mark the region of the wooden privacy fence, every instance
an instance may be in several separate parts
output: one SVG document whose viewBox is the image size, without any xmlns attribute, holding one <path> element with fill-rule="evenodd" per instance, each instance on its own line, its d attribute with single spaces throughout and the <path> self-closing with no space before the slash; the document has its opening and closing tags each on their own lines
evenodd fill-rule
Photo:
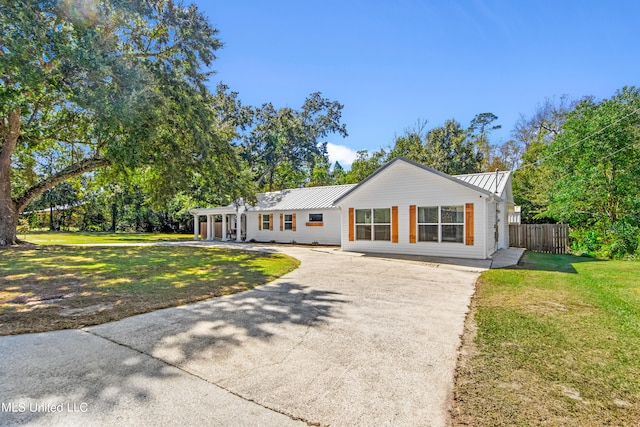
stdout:
<svg viewBox="0 0 640 427">
<path fill-rule="evenodd" d="M 525 248 L 532 251 L 556 254 L 566 254 L 569 247 L 569 226 L 565 224 L 509 224 L 509 243 L 511 247 Z"/>
</svg>

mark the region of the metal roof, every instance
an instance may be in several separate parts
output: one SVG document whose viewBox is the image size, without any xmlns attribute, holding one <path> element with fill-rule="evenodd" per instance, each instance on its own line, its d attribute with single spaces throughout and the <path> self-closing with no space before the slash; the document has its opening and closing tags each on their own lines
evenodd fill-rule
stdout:
<svg viewBox="0 0 640 427">
<path fill-rule="evenodd" d="M 247 206 L 247 210 L 260 211 L 281 211 L 323 209 L 336 208 L 336 203 L 357 187 L 361 186 L 395 162 L 402 161 L 410 164 L 450 180 L 458 182 L 467 187 L 495 197 L 502 197 L 511 172 L 499 172 L 458 175 L 452 176 L 402 157 L 397 157 L 364 180 L 358 184 L 338 185 L 289 189 L 273 192 L 261 193 L 257 194 L 257 206 Z M 235 212 L 235 206 L 231 205 L 227 207 L 196 209 L 191 210 L 191 214 L 218 214 Z"/>
<path fill-rule="evenodd" d="M 454 178 L 496 194 L 502 196 L 507 182 L 511 172 L 505 171 L 497 171 L 499 172 L 494 172 L 459 175 L 453 175 Z"/>
<path fill-rule="evenodd" d="M 349 184 L 347 185 L 341 185 L 288 189 L 275 192 L 261 193 L 257 195 L 258 205 L 248 210 L 267 211 L 275 211 L 321 209 L 335 208 L 334 201 L 357 185 L 355 184 Z"/>
</svg>

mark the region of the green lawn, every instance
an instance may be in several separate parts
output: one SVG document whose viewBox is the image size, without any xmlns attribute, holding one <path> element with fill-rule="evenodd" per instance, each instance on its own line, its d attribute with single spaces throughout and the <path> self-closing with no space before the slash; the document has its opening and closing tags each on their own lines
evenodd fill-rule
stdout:
<svg viewBox="0 0 640 427">
<path fill-rule="evenodd" d="M 526 253 L 522 268 L 486 271 L 481 276 L 468 321 L 456 383 L 452 424 L 481 426 L 496 425 L 573 425 L 640 425 L 640 263 L 628 261 L 602 261 L 591 258 Z"/>
<path fill-rule="evenodd" d="M 174 234 L 152 233 L 116 233 L 94 232 L 33 232 L 25 234 L 19 234 L 17 237 L 31 243 L 42 245 L 83 244 L 124 243 L 155 242 L 164 241 L 193 239 L 193 234 Z"/>
<path fill-rule="evenodd" d="M 203 247 L 161 247 L 155 246 L 133 247 L 103 247 L 43 246 L 39 247 L 19 247 L 0 249 L 0 335 L 74 328 L 116 320 L 136 314 L 243 291 L 268 282 L 296 268 L 300 262 L 286 255 Z"/>
</svg>

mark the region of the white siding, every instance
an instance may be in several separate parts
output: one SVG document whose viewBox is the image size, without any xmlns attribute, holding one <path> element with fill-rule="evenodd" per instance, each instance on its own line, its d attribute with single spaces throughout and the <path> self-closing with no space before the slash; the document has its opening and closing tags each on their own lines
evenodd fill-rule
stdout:
<svg viewBox="0 0 640 427">
<path fill-rule="evenodd" d="M 508 205 L 502 201 L 499 206 L 499 211 L 500 211 L 498 224 L 499 230 L 499 240 L 497 249 L 508 248 L 509 246 L 509 240 L 508 219 L 509 215 L 508 210 Z"/>
<path fill-rule="evenodd" d="M 496 208 L 498 204 L 492 201 L 493 202 L 488 203 L 487 211 L 488 213 L 486 226 L 487 234 L 486 242 L 487 254 L 489 255 L 493 254 L 496 250 L 495 234 Z"/>
<path fill-rule="evenodd" d="M 487 222 L 487 195 L 405 162 L 396 162 L 339 201 L 342 212 L 342 249 L 348 251 L 413 254 L 420 255 L 445 256 L 483 259 L 488 257 L 485 230 Z M 464 205 L 468 203 L 474 203 L 474 245 L 468 246 L 464 243 L 446 243 L 424 242 L 409 243 L 409 205 L 432 206 Z M 390 208 L 398 205 L 398 244 L 387 241 L 365 241 L 359 240 L 349 241 L 349 208 L 359 209 L 374 208 Z"/>
<path fill-rule="evenodd" d="M 323 245 L 340 245 L 340 212 L 338 208 L 328 209 L 296 210 L 290 211 L 267 211 L 259 212 L 251 211 L 247 212 L 247 241 L 254 239 L 259 242 L 269 242 L 274 241 L 280 243 L 290 243 L 295 241 L 297 243 L 310 244 L 316 242 Z M 285 214 L 296 214 L 296 230 L 286 230 L 280 231 L 280 213 Z M 266 215 L 273 214 L 273 230 L 258 230 L 258 214 Z M 309 219 L 309 214 L 323 214 L 323 226 L 306 226 Z"/>
</svg>

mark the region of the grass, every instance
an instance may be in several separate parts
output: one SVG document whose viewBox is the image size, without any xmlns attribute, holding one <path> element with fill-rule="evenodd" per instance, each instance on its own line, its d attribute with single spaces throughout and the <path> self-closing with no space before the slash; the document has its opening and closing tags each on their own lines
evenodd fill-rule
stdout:
<svg viewBox="0 0 640 427">
<path fill-rule="evenodd" d="M 5 335 L 83 327 L 121 319 L 132 315 L 243 291 L 268 282 L 296 268 L 300 262 L 286 255 L 201 247 L 96 247 L 45 246 L 0 249 L 0 335 Z"/>
<path fill-rule="evenodd" d="M 151 233 L 117 233 L 95 232 L 32 232 L 24 235 L 20 234 L 18 237 L 28 242 L 41 245 L 84 244 L 126 243 L 155 242 L 175 240 L 182 240 L 193 239 L 193 234 L 173 234 Z"/>
<path fill-rule="evenodd" d="M 452 412 L 453 425 L 493 426 L 498 425 L 574 425 L 640 425 L 640 296 L 639 263 L 627 261 L 601 261 L 591 258 L 527 253 L 522 266 L 517 269 L 491 270 L 482 274 L 467 322 L 455 388 L 455 399 Z"/>
</svg>

